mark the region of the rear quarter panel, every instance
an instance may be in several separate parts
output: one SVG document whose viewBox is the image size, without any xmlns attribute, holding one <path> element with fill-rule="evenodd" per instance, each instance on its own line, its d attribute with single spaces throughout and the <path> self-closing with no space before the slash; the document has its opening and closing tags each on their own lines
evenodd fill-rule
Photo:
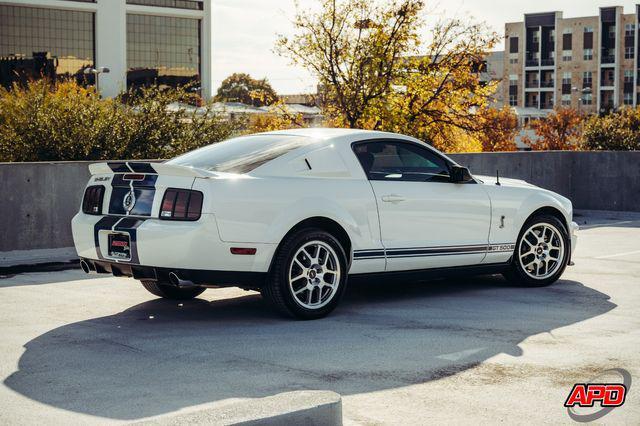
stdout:
<svg viewBox="0 0 640 426">
<path fill-rule="evenodd" d="M 279 243 L 289 230 L 298 223 L 308 218 L 320 216 L 334 220 L 346 230 L 352 241 L 353 249 L 380 247 L 380 240 L 377 210 L 371 188 L 367 181 L 358 179 L 303 178 L 281 177 L 255 177 L 248 179 L 197 179 L 193 188 L 200 190 L 209 195 L 210 202 L 206 206 L 216 216 L 221 241 L 234 242 Z"/>
</svg>

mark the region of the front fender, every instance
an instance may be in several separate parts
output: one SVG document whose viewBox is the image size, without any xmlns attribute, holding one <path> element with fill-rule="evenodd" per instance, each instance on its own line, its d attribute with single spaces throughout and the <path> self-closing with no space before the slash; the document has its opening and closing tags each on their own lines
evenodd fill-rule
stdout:
<svg viewBox="0 0 640 426">
<path fill-rule="evenodd" d="M 544 208 L 553 208 L 561 213 L 568 230 L 571 222 L 572 210 L 570 201 L 550 191 L 534 188 L 490 187 L 488 190 L 492 205 L 492 216 L 489 240 L 490 244 L 515 243 L 519 233 L 527 219 L 537 210 Z"/>
</svg>

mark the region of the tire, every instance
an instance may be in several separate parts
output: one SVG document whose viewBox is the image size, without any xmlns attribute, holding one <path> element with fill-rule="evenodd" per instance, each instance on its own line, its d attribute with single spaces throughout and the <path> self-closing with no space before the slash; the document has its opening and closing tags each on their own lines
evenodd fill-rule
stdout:
<svg viewBox="0 0 640 426">
<path fill-rule="evenodd" d="M 306 228 L 293 233 L 284 240 L 274 258 L 268 278 L 261 292 L 264 298 L 280 313 L 286 316 L 304 320 L 318 319 L 327 315 L 335 309 L 343 295 L 347 284 L 347 262 L 344 249 L 335 237 L 325 231 L 314 228 Z"/>
<path fill-rule="evenodd" d="M 174 300 L 189 300 L 196 297 L 206 290 L 204 287 L 191 287 L 181 288 L 166 284 L 159 283 L 155 281 L 146 281 L 141 281 L 144 288 L 154 295 L 162 298 Z"/>
<path fill-rule="evenodd" d="M 517 285 L 527 287 L 538 287 L 547 286 L 557 281 L 564 271 L 570 258 L 571 245 L 567 229 L 563 222 L 554 216 L 546 214 L 541 214 L 530 218 L 523 226 L 519 234 L 514 253 L 509 269 L 503 274 L 507 280 Z M 539 235 L 542 231 L 545 235 Z"/>
</svg>

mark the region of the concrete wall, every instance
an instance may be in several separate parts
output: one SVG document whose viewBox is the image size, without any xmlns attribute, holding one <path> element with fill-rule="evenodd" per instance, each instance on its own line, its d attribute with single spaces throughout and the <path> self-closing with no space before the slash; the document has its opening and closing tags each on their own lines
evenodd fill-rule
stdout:
<svg viewBox="0 0 640 426">
<path fill-rule="evenodd" d="M 41 162 L 39 163 L 0 163 L 0 252 L 6 251 L 57 248 L 74 246 L 71 236 L 70 221 L 79 209 L 84 188 L 90 176 L 88 166 L 92 162 Z"/>
<path fill-rule="evenodd" d="M 575 208 L 582 209 L 640 211 L 640 152 L 515 152 L 509 153 L 458 154 L 450 156 L 460 164 L 468 166 L 473 173 L 494 176 L 498 168 L 501 176 L 519 178 L 564 195 L 572 200 Z M 84 187 L 89 177 L 87 166 L 91 162 L 67 162 L 43 163 L 0 163 L 0 252 L 71 247 L 73 244 L 70 231 L 70 220 L 79 208 Z"/>
<path fill-rule="evenodd" d="M 640 211 L 640 151 L 626 152 L 586 152 L 553 151 L 549 152 L 516 152 L 502 153 L 456 154 L 450 156 L 457 162 L 468 167 L 473 174 L 495 176 L 498 169 L 501 176 L 521 179 L 544 188 L 554 191 L 571 199 L 575 208 L 582 209 L 628 211 Z"/>
</svg>

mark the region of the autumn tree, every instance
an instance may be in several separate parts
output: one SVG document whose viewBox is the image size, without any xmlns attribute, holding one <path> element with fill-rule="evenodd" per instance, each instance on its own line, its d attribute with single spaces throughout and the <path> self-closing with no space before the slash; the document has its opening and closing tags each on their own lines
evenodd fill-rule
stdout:
<svg viewBox="0 0 640 426">
<path fill-rule="evenodd" d="M 323 0 L 320 13 L 299 10 L 294 23 L 296 34 L 293 38 L 280 37 L 277 50 L 316 75 L 325 91 L 324 115 L 333 118 L 333 125 L 400 132 L 431 142 L 442 150 L 457 151 L 463 132 L 465 140 L 479 146 L 477 134 L 482 128 L 475 112 L 486 107 L 496 88 L 496 83 L 485 84 L 480 81 L 478 70 L 484 56 L 500 39 L 497 34 L 489 31 L 484 25 L 460 20 L 450 20 L 436 24 L 431 33 L 430 42 L 423 45 L 420 35 L 423 29 L 424 2 L 415 0 L 387 0 L 383 3 L 360 0 Z"/>
<path fill-rule="evenodd" d="M 474 24 L 455 19 L 437 24 L 432 32 L 432 40 L 426 47 L 426 55 L 406 58 L 400 69 L 392 92 L 368 111 L 372 128 L 386 130 L 398 131 L 431 142 L 439 149 L 450 152 L 459 151 L 460 137 L 451 137 L 465 133 L 467 141 L 477 139 L 483 128 L 483 122 L 478 116 L 478 112 L 487 107 L 497 88 L 497 82 L 485 83 L 481 82 L 477 67 L 483 62 L 486 51 L 492 48 L 499 39 L 498 35 L 487 30 L 483 24 Z"/>
<path fill-rule="evenodd" d="M 583 115 L 575 109 L 571 108 L 557 108 L 547 116 L 539 119 L 533 120 L 530 124 L 531 129 L 535 132 L 536 140 L 526 139 L 525 142 L 529 144 L 533 150 L 575 150 L 579 149 L 582 123 L 583 123 Z"/>
<path fill-rule="evenodd" d="M 266 78 L 261 80 L 254 79 L 249 74 L 241 73 L 235 73 L 223 80 L 214 99 L 217 102 L 239 102 L 250 105 L 259 106 L 269 105 L 276 101 L 278 97 L 276 93 Z"/>
<path fill-rule="evenodd" d="M 586 122 L 584 128 L 584 148 L 592 150 L 640 150 L 640 107 L 636 108 L 625 107 L 618 111 L 603 116 L 593 115 Z"/>
<path fill-rule="evenodd" d="M 478 138 L 482 145 L 482 151 L 516 151 L 515 137 L 519 131 L 517 117 L 510 107 L 505 107 L 501 109 L 485 108 L 478 112 L 477 116 L 480 121 L 482 128 L 478 133 Z"/>
<path fill-rule="evenodd" d="M 330 111 L 336 113 L 343 124 L 349 127 L 363 127 L 362 119 L 373 102 L 387 96 L 402 70 L 403 57 L 415 53 L 419 43 L 420 13 L 424 6 L 422 0 L 389 0 L 383 4 L 366 0 L 321 0 L 320 12 L 312 12 L 297 5 L 297 14 L 293 22 L 296 33 L 293 37 L 279 36 L 276 47 L 277 52 L 291 59 L 294 64 L 303 66 L 315 75 L 326 92 L 322 95 Z"/>
</svg>

